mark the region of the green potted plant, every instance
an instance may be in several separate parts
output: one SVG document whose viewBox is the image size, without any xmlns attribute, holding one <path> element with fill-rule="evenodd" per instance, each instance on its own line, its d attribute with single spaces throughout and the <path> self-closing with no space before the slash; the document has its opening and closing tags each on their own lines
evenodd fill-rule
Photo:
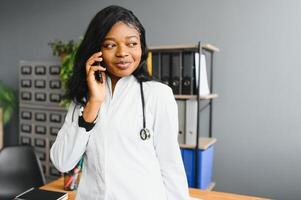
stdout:
<svg viewBox="0 0 301 200">
<path fill-rule="evenodd" d="M 69 42 L 65 43 L 60 40 L 55 40 L 54 42 L 50 42 L 49 45 L 50 45 L 52 49 L 53 55 L 61 57 L 60 81 L 61 80 L 64 89 L 66 89 L 68 80 L 71 76 L 73 71 L 73 67 L 75 56 L 82 39 L 81 40 L 81 37 L 79 41 L 75 41 L 71 40 Z M 68 99 L 62 99 L 59 105 L 66 108 L 70 105 L 70 101 L 66 100 Z"/>
<path fill-rule="evenodd" d="M 51 47 L 53 56 L 58 56 L 63 60 L 65 56 L 73 52 L 75 50 L 77 43 L 73 41 L 75 40 L 71 40 L 67 42 L 60 41 L 62 40 L 55 39 L 54 41 L 48 43 L 49 46 Z"/>
<path fill-rule="evenodd" d="M 14 90 L 11 88 L 7 86 L 1 81 L 0 82 L 0 125 L 0 150 L 3 146 L 3 128 L 10 120 L 13 114 L 13 112 L 17 104 L 16 94 Z"/>
</svg>

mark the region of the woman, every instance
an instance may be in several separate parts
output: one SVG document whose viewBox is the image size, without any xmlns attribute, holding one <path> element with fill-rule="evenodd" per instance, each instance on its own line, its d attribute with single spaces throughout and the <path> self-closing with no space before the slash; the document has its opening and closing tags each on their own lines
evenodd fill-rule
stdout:
<svg viewBox="0 0 301 200">
<path fill-rule="evenodd" d="M 80 200 L 100 199 L 113 200 L 166 200 L 189 199 L 188 186 L 177 140 L 178 129 L 177 106 L 171 89 L 162 83 L 151 81 L 146 72 L 147 47 L 145 40 L 145 32 L 143 26 L 132 12 L 119 6 L 110 6 L 97 13 L 90 23 L 76 56 L 73 75 L 70 79 L 67 94 L 68 98 L 73 101 L 69 109 L 64 123 L 51 149 L 51 159 L 54 165 L 62 172 L 66 172 L 72 169 L 84 155 L 84 162 L 82 174 L 76 198 Z M 95 78 L 101 71 L 102 78 Z M 95 65 L 96 62 L 101 62 L 101 66 Z"/>
</svg>

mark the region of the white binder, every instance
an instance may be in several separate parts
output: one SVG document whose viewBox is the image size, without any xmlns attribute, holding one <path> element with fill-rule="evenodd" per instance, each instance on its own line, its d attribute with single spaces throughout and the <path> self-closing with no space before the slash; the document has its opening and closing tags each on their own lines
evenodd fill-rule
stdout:
<svg viewBox="0 0 301 200">
<path fill-rule="evenodd" d="M 210 94 L 210 92 L 208 84 L 207 74 L 206 63 L 206 58 L 204 54 L 201 55 L 201 65 L 199 65 L 199 53 L 195 53 L 195 57 L 196 75 L 196 85 L 199 90 L 198 89 L 199 93 L 200 96 L 204 96 Z M 199 87 L 198 87 L 199 71 L 200 69 L 200 87 Z"/>
<path fill-rule="evenodd" d="M 196 145 L 197 129 L 197 100 L 186 100 L 186 118 L 185 123 L 186 121 L 185 134 L 185 144 L 188 145 Z"/>
<path fill-rule="evenodd" d="M 178 140 L 179 144 L 184 144 L 185 142 L 185 113 L 186 115 L 185 110 L 185 101 L 181 100 L 176 100 L 178 107 L 178 113 L 179 127 Z"/>
</svg>

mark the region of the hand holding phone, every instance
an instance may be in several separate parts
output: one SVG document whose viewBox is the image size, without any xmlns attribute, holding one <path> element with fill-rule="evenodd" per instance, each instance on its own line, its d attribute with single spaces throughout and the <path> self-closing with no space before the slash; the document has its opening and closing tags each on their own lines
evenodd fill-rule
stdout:
<svg viewBox="0 0 301 200">
<path fill-rule="evenodd" d="M 96 80 L 101 83 L 103 83 L 103 81 L 102 74 L 100 70 L 96 71 L 95 71 L 94 75 Z M 96 62 L 92 65 L 97 66 L 101 66 L 101 61 L 94 61 Z"/>
<path fill-rule="evenodd" d="M 102 56 L 102 52 L 97 52 L 90 56 L 86 62 L 86 79 L 88 88 L 89 98 L 89 99 L 93 99 L 94 102 L 103 102 L 105 97 L 105 84 L 106 77 L 105 73 L 106 69 L 107 68 L 103 67 L 104 64 Z"/>
</svg>

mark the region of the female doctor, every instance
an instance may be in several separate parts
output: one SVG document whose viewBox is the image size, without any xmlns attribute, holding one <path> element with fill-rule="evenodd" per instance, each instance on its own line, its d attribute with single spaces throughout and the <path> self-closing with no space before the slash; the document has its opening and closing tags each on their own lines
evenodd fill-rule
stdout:
<svg viewBox="0 0 301 200">
<path fill-rule="evenodd" d="M 77 53 L 74 65 L 73 74 L 68 84 L 67 97 L 72 101 L 64 122 L 52 147 L 50 153 L 51 159 L 56 168 L 62 172 L 66 172 L 72 169 L 84 155 L 84 161 L 81 178 L 76 197 L 77 200 L 188 200 L 189 195 L 187 182 L 179 147 L 177 140 L 178 128 L 178 119 L 177 106 L 172 91 L 168 86 L 158 82 L 151 81 L 146 71 L 147 48 L 145 38 L 145 30 L 137 18 L 130 10 L 117 6 L 109 6 L 97 13 L 90 23 Z M 96 65 L 97 61 L 101 64 Z"/>
</svg>

